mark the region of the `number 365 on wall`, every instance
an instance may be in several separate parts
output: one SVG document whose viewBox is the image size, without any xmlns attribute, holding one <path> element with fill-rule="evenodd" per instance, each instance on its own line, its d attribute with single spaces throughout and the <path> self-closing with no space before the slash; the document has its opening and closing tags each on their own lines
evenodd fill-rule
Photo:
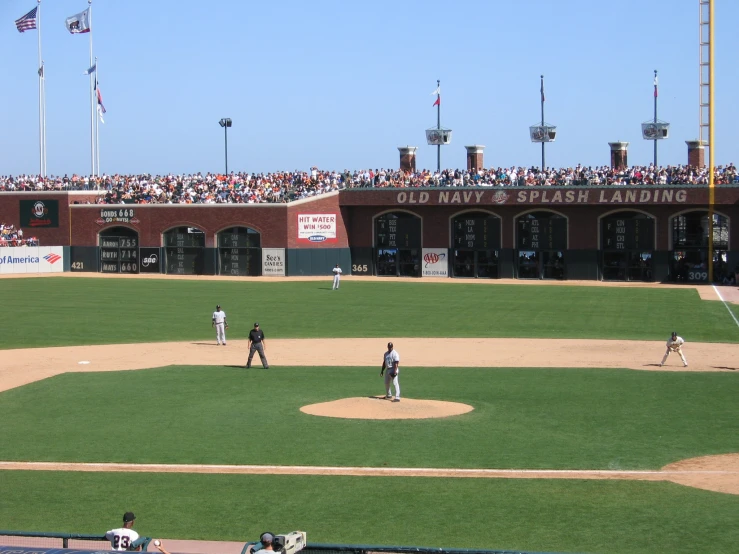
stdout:
<svg viewBox="0 0 739 554">
<path fill-rule="evenodd" d="M 366 264 L 353 264 L 352 267 L 352 273 L 367 273 L 368 271 L 368 265 Z"/>
</svg>

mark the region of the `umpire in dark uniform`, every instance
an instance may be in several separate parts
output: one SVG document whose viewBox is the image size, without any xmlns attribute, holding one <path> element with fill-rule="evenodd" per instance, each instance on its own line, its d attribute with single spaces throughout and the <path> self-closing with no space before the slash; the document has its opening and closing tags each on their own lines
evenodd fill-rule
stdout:
<svg viewBox="0 0 739 554">
<path fill-rule="evenodd" d="M 269 369 L 269 365 L 265 353 L 265 348 L 266 346 L 264 333 L 260 328 L 258 322 L 254 322 L 254 328 L 249 333 L 248 345 L 249 347 L 249 354 L 246 366 L 247 369 L 251 367 L 251 363 L 256 350 L 258 352 L 264 369 Z"/>
</svg>

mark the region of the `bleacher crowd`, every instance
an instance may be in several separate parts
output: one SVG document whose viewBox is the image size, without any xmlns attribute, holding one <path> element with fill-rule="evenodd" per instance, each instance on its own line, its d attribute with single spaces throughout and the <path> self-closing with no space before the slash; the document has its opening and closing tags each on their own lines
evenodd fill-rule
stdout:
<svg viewBox="0 0 739 554">
<path fill-rule="evenodd" d="M 7 225 L 3 223 L 0 223 L 0 247 L 29 246 L 38 246 L 39 244 L 37 237 L 24 237 L 23 230 L 12 225 Z"/>
<path fill-rule="evenodd" d="M 482 169 L 474 171 L 457 169 L 440 171 L 422 170 L 415 172 L 390 169 L 370 169 L 340 172 L 319 170 L 265 173 L 233 173 L 225 175 L 215 173 L 179 175 L 104 175 L 99 177 L 71 176 L 41 178 L 30 175 L 0 177 L 0 191 L 55 191 L 82 190 L 98 192 L 97 204 L 133 203 L 137 204 L 264 203 L 284 203 L 348 188 L 462 187 L 469 186 L 617 186 L 640 185 L 708 185 L 708 168 L 682 165 L 661 167 L 650 166 L 633 166 L 616 170 L 608 166 L 593 167 L 578 165 L 574 167 L 540 169 L 519 167 Z M 714 181 L 716 185 L 739 184 L 739 175 L 734 163 L 715 168 Z"/>
</svg>

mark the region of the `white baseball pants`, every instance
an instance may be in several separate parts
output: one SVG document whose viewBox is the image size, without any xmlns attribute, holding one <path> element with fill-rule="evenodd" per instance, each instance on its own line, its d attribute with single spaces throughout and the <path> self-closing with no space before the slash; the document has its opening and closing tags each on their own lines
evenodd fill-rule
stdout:
<svg viewBox="0 0 739 554">
<path fill-rule="evenodd" d="M 395 398 L 400 399 L 399 373 L 399 370 L 395 377 L 391 377 L 392 370 L 386 370 L 384 374 L 384 379 L 386 392 L 386 396 L 392 396 L 391 391 L 391 383 L 395 390 Z"/>
<path fill-rule="evenodd" d="M 688 364 L 684 355 L 680 347 L 679 347 L 674 351 L 678 353 L 684 365 L 685 366 L 689 365 Z M 664 364 L 668 358 L 668 357 L 672 351 L 669 347 L 668 347 L 664 356 L 662 360 L 661 365 L 665 365 Z"/>
<path fill-rule="evenodd" d="M 226 344 L 225 327 L 224 323 L 216 323 L 215 328 L 216 328 L 217 338 L 217 344 Z"/>
</svg>

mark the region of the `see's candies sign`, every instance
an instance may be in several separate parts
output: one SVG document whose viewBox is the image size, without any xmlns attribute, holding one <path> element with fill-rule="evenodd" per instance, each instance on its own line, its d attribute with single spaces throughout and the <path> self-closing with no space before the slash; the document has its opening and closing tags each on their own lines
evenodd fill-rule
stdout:
<svg viewBox="0 0 739 554">
<path fill-rule="evenodd" d="M 337 242 L 336 225 L 337 215 L 332 213 L 324 214 L 298 214 L 297 217 L 298 236 L 297 237 L 299 243 L 332 243 Z"/>
</svg>

